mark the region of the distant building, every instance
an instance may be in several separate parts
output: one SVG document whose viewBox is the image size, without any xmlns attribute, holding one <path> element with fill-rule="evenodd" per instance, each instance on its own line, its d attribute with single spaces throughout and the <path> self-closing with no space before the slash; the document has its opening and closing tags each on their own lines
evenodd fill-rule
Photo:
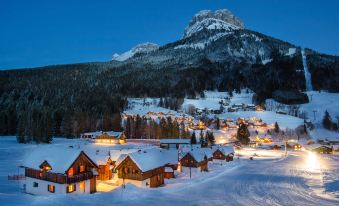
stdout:
<svg viewBox="0 0 339 206">
<path fill-rule="evenodd" d="M 310 144 L 312 145 L 307 145 L 306 148 L 307 150 L 321 154 L 332 154 L 333 152 L 333 148 L 330 146 L 318 144 Z"/>
<path fill-rule="evenodd" d="M 170 139 L 160 139 L 160 147 L 164 149 L 177 149 L 181 146 L 179 145 L 186 145 L 190 144 L 190 139 L 182 139 L 172 138 Z"/>
<path fill-rule="evenodd" d="M 101 134 L 96 136 L 95 138 L 95 142 L 98 143 L 115 144 L 124 144 L 126 139 L 125 135 L 121 132 L 115 132 L 111 131 L 109 132 L 104 132 Z"/>
<path fill-rule="evenodd" d="M 225 160 L 228 161 L 226 162 L 233 161 L 234 151 L 233 146 L 219 146 L 214 148 L 213 157 L 214 160 Z"/>
<path fill-rule="evenodd" d="M 179 160 L 181 168 L 181 172 L 183 172 L 187 174 L 190 173 L 195 173 L 199 172 L 208 171 L 208 159 L 206 155 L 198 151 L 192 151 L 188 152 Z"/>
<path fill-rule="evenodd" d="M 58 149 L 54 148 L 52 149 L 48 148 L 44 149 L 40 148 L 30 153 L 27 157 L 24 163 L 25 173 L 26 179 L 24 185 L 25 192 L 30 194 L 37 195 L 66 194 L 73 194 L 96 193 L 96 172 L 93 170 L 98 169 L 98 166 L 82 151 L 76 149 L 66 148 L 63 147 Z"/>
</svg>

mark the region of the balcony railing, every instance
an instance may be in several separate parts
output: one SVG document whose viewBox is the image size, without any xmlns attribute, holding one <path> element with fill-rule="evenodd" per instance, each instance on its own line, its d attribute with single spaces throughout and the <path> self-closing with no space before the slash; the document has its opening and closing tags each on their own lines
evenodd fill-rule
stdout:
<svg viewBox="0 0 339 206">
<path fill-rule="evenodd" d="M 34 178 L 51 182 L 63 184 L 66 184 L 78 182 L 86 180 L 93 178 L 93 174 L 91 171 L 85 172 L 75 175 L 71 176 L 67 176 L 64 174 L 54 173 L 50 172 L 46 172 L 38 170 L 27 168 L 25 170 L 25 176 L 28 177 Z"/>
</svg>

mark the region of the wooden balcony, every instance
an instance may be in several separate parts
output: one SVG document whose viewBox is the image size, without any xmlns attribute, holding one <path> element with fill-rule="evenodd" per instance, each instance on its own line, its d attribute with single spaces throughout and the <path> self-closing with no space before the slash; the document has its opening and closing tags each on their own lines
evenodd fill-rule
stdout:
<svg viewBox="0 0 339 206">
<path fill-rule="evenodd" d="M 28 177 L 34 178 L 51 182 L 63 184 L 67 184 L 74 183 L 86 180 L 93 178 L 93 173 L 90 171 L 85 172 L 72 176 L 69 177 L 64 174 L 54 173 L 50 172 L 46 172 L 29 168 L 26 168 L 25 171 L 25 176 Z"/>
</svg>

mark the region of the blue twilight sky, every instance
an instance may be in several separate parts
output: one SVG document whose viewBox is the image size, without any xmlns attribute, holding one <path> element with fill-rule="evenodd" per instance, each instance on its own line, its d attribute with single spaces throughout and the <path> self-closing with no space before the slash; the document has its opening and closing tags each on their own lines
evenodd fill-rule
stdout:
<svg viewBox="0 0 339 206">
<path fill-rule="evenodd" d="M 121 53 L 140 43 L 148 41 L 162 45 L 176 40 L 182 37 L 183 31 L 193 15 L 204 8 L 213 10 L 227 8 L 244 21 L 247 28 L 305 47 L 311 48 L 324 53 L 339 55 L 339 0 L 333 0 L 156 0 L 99 0 L 95 1 L 83 0 L 32 0 L 28 1 L 22 0 L 0 0 L 0 69 L 7 69 L 25 67 L 33 67 L 45 65 L 110 60 L 113 53 Z"/>
</svg>

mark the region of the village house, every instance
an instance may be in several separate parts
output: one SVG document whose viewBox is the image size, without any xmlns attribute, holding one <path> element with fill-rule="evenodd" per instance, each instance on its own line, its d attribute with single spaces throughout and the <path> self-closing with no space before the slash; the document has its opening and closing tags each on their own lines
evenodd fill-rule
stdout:
<svg viewBox="0 0 339 206">
<path fill-rule="evenodd" d="M 227 162 L 232 161 L 233 161 L 234 151 L 233 146 L 218 146 L 214 148 L 213 157 L 213 161 L 218 161 L 222 160 L 222 161 L 226 160 Z"/>
<path fill-rule="evenodd" d="M 183 145 L 187 145 L 190 144 L 190 139 L 183 139 L 173 138 L 171 139 L 160 139 L 160 148 L 167 149 L 177 149 L 181 146 Z"/>
<path fill-rule="evenodd" d="M 318 144 L 313 144 L 305 146 L 307 150 L 321 154 L 332 154 L 333 152 L 333 148 L 331 146 Z"/>
<path fill-rule="evenodd" d="M 180 165 L 180 171 L 187 174 L 193 174 L 199 172 L 208 171 L 208 160 L 207 156 L 203 153 L 197 150 L 193 150 L 186 153 L 183 156 L 179 161 Z"/>
<path fill-rule="evenodd" d="M 126 139 L 125 135 L 121 132 L 116 132 L 111 131 L 107 132 L 103 132 L 102 134 L 96 136 L 95 138 L 95 142 L 97 143 L 114 144 L 125 144 L 126 140 Z"/>
<path fill-rule="evenodd" d="M 29 153 L 22 167 L 25 168 L 25 176 L 26 178 L 23 187 L 26 193 L 37 195 L 66 194 L 87 194 L 96 192 L 96 173 L 95 169 L 98 169 L 97 165 L 87 156 L 85 152 L 72 148 L 43 148 L 39 147 L 39 148 Z"/>
<path fill-rule="evenodd" d="M 98 167 L 96 170 L 98 175 L 97 176 L 97 180 L 108 180 L 112 179 L 112 175 L 114 166 L 114 164 L 110 157 L 109 153 L 106 151 L 100 151 L 98 150 L 94 152 L 88 152 L 88 156 L 95 162 Z M 103 154 L 103 153 L 107 153 L 108 154 Z"/>
<path fill-rule="evenodd" d="M 125 154 L 121 155 L 116 162 L 116 170 L 120 185 L 130 183 L 142 188 L 149 187 L 154 188 L 163 185 L 164 183 L 165 165 L 173 165 L 177 161 L 177 157 L 170 155 L 173 153 L 167 153 L 161 149 L 153 148 L 152 149 L 142 150 L 133 153 Z"/>
</svg>

